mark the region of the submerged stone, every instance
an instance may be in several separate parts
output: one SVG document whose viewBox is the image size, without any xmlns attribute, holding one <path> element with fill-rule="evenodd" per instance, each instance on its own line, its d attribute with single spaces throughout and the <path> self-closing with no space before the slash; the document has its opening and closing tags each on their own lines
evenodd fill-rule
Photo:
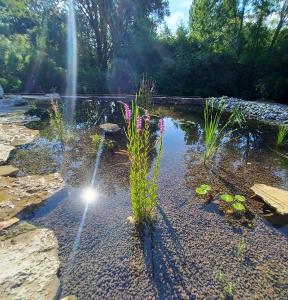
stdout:
<svg viewBox="0 0 288 300">
<path fill-rule="evenodd" d="M 100 124 L 100 128 L 106 132 L 112 133 L 116 133 L 116 132 L 120 131 L 120 127 L 116 124 L 110 123 L 106 123 L 101 125 Z"/>
<path fill-rule="evenodd" d="M 255 194 L 262 198 L 265 203 L 276 210 L 276 212 L 282 215 L 284 215 L 288 214 L 288 191 L 263 184 L 253 184 L 255 185 L 251 188 Z"/>
<path fill-rule="evenodd" d="M 8 230 L 6 234 L 0 236 L 0 291 L 1 299 L 26 299 L 33 300 L 44 299 L 51 300 L 55 298 L 59 285 L 59 281 L 57 274 L 60 263 L 58 256 L 58 242 L 52 230 L 42 228 L 38 228 L 32 225 L 26 223 L 22 223 Z"/>
<path fill-rule="evenodd" d="M 5 145 L 17 146 L 25 144 L 30 143 L 39 135 L 39 131 L 37 130 L 33 130 L 21 125 L 1 124 L 0 125 L 0 143 L 7 144 Z"/>
<path fill-rule="evenodd" d="M 19 222 L 20 220 L 18 218 L 14 217 L 10 219 L 9 220 L 0 222 L 0 230 L 2 230 L 6 229 Z"/>
<path fill-rule="evenodd" d="M 5 164 L 8 159 L 11 151 L 15 149 L 15 147 L 13 146 L 2 144 L 0 142 L 0 165 Z M 1 140 L 1 136 L 0 138 Z"/>
<path fill-rule="evenodd" d="M 15 216 L 24 209 L 33 205 L 37 205 L 48 198 L 57 191 L 65 184 L 60 174 L 55 173 L 44 176 L 29 176 L 16 178 L 8 177 L 0 177 L 0 221 L 4 221 L 9 219 Z"/>
<path fill-rule="evenodd" d="M 10 165 L 6 165 L 4 166 L 0 166 L 0 176 L 12 176 L 10 177 L 17 175 L 17 174 L 19 170 L 19 169 L 14 167 Z"/>
</svg>

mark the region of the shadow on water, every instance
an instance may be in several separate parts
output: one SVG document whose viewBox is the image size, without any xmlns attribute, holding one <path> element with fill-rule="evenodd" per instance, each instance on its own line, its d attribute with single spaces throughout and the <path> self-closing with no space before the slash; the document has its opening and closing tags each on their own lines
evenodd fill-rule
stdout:
<svg viewBox="0 0 288 300">
<path fill-rule="evenodd" d="M 178 236 L 163 209 L 158 206 L 157 208 L 164 223 L 163 226 L 155 223 L 154 224 L 146 225 L 134 229 L 132 239 L 134 243 L 134 255 L 137 255 L 137 249 L 142 251 L 146 270 L 155 290 L 156 299 L 167 299 L 170 297 L 177 299 L 196 299 L 196 297 L 191 291 L 185 278 L 192 278 L 193 276 L 192 272 L 188 268 L 184 251 L 179 241 Z M 193 271 L 194 275 L 198 271 L 195 265 Z M 167 245 L 167 237 L 170 243 Z"/>
<path fill-rule="evenodd" d="M 45 201 L 40 207 L 29 210 L 25 210 L 25 212 L 20 213 L 19 216 L 22 220 L 31 221 L 31 220 L 35 221 L 35 220 L 43 218 L 43 217 L 48 215 L 55 209 L 56 209 L 59 204 L 67 198 L 68 194 L 68 189 L 64 188 L 54 194 Z"/>
</svg>

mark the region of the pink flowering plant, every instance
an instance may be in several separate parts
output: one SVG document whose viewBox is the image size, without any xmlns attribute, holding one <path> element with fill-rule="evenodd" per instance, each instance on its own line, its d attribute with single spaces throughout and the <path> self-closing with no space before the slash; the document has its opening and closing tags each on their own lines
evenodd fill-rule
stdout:
<svg viewBox="0 0 288 300">
<path fill-rule="evenodd" d="M 127 150 L 130 161 L 130 192 L 131 198 L 132 220 L 137 224 L 151 221 L 155 213 L 155 209 L 157 202 L 158 180 L 158 176 L 163 147 L 163 142 L 164 122 L 162 118 L 159 123 L 160 135 L 156 141 L 157 151 L 157 155 L 150 171 L 149 168 L 150 164 L 149 159 L 154 148 L 155 142 L 151 140 L 150 124 L 151 117 L 148 110 L 144 110 L 138 106 L 138 96 L 136 96 L 136 100 L 132 101 L 132 105 L 131 109 L 127 104 L 124 104 L 124 116 L 126 124 Z"/>
</svg>

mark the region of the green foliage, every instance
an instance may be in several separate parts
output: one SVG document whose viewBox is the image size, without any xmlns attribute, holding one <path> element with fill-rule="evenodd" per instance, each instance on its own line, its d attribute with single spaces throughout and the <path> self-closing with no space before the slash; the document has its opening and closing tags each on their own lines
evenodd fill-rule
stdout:
<svg viewBox="0 0 288 300">
<path fill-rule="evenodd" d="M 235 195 L 234 197 L 236 201 L 241 202 L 245 202 L 246 200 L 246 198 L 242 195 Z"/>
<path fill-rule="evenodd" d="M 146 221 L 150 221 L 152 219 L 156 206 L 158 185 L 157 183 L 163 144 L 162 139 L 162 133 L 157 142 L 157 156 L 151 171 L 149 173 L 150 158 L 151 152 L 154 147 L 154 143 L 151 141 L 150 124 L 150 118 L 147 118 L 147 110 L 145 113 L 145 117 L 142 113 L 142 109 L 138 106 L 138 97 L 136 97 L 136 101 L 132 101 L 131 117 L 126 114 L 126 119 L 127 125 L 126 130 L 128 155 L 130 160 L 130 183 L 131 205 L 134 221 L 137 223 L 142 223 Z M 130 111 L 130 108 L 126 104 L 125 109 Z M 141 126 L 143 122 L 145 126 Z"/>
<path fill-rule="evenodd" d="M 232 129 L 233 125 L 237 125 L 237 127 L 241 127 L 245 121 L 245 117 L 238 109 L 234 109 L 228 120 L 221 126 L 222 117 L 227 105 L 221 99 L 216 106 L 215 101 L 213 98 L 205 102 L 204 111 L 204 140 L 205 146 L 204 161 L 210 159 L 214 154 L 218 148 L 223 137 L 235 131 L 236 129 Z"/>
<path fill-rule="evenodd" d="M 247 246 L 243 238 L 242 237 L 238 244 L 236 248 L 236 251 L 238 255 L 240 255 L 246 251 L 247 250 Z"/>
<path fill-rule="evenodd" d="M 203 184 L 199 187 L 195 189 L 197 190 L 195 190 L 198 195 L 206 195 L 210 190 L 211 192 L 211 186 L 204 184 Z"/>
<path fill-rule="evenodd" d="M 97 150 L 101 142 L 101 135 L 97 133 L 95 133 L 95 134 L 91 136 L 92 143 Z"/>
<path fill-rule="evenodd" d="M 288 126 L 282 125 L 283 126 L 279 126 L 276 138 L 276 145 L 278 146 L 282 146 L 285 142 L 285 140 L 288 134 Z"/>
<path fill-rule="evenodd" d="M 233 202 L 233 196 L 228 194 L 222 194 L 220 198 L 222 198 L 220 199 L 228 203 Z"/>
<path fill-rule="evenodd" d="M 225 293 L 226 294 L 221 296 L 225 298 L 229 297 L 229 298 L 233 297 L 236 288 L 236 284 L 232 282 L 228 282 L 225 275 L 222 271 L 219 271 L 216 275 L 216 279 L 221 283 L 224 285 Z"/>
<path fill-rule="evenodd" d="M 233 207 L 234 211 L 240 212 L 244 212 L 246 210 L 245 206 L 241 203 L 240 202 L 236 202 L 232 204 L 232 209 Z"/>
<path fill-rule="evenodd" d="M 227 203 L 229 203 L 230 207 L 232 208 L 234 212 L 240 214 L 246 211 L 245 203 L 246 199 L 243 195 L 236 195 L 233 197 L 232 195 L 228 194 L 222 194 L 220 197 L 220 199 Z"/>
<path fill-rule="evenodd" d="M 227 285 L 225 291 L 226 289 L 226 294 L 228 297 L 232 297 L 234 295 L 236 287 L 236 284 L 232 282 L 229 282 Z"/>
<path fill-rule="evenodd" d="M 256 99 L 263 98 L 286 102 L 288 93 L 288 56 L 287 1 L 264 0 L 260 1 L 245 0 L 239 1 L 232 1 L 191 0 L 190 19 L 188 28 L 181 24 L 174 35 L 166 26 L 161 34 L 157 34 L 160 23 L 168 13 L 168 0 L 107 1 L 93 0 L 74 0 L 77 20 L 78 42 L 78 93 L 132 93 L 136 91 L 141 74 L 147 74 L 147 78 L 152 78 L 159 94 L 186 96 L 196 95 L 206 97 L 227 95 L 245 99 Z M 0 0 L 1 19 L 0 24 L 0 82 L 6 92 L 47 92 L 52 91 L 63 92 L 65 88 L 66 42 L 66 8 L 61 0 Z"/>
</svg>

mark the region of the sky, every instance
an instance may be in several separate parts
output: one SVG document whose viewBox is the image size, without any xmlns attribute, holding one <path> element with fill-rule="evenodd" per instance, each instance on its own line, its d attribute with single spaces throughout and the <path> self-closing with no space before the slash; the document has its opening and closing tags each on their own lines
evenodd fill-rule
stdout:
<svg viewBox="0 0 288 300">
<path fill-rule="evenodd" d="M 170 16 L 165 18 L 165 20 L 170 30 L 174 33 L 181 21 L 186 25 L 188 24 L 189 16 L 189 10 L 192 3 L 192 0 L 169 0 L 169 2 Z"/>
</svg>

